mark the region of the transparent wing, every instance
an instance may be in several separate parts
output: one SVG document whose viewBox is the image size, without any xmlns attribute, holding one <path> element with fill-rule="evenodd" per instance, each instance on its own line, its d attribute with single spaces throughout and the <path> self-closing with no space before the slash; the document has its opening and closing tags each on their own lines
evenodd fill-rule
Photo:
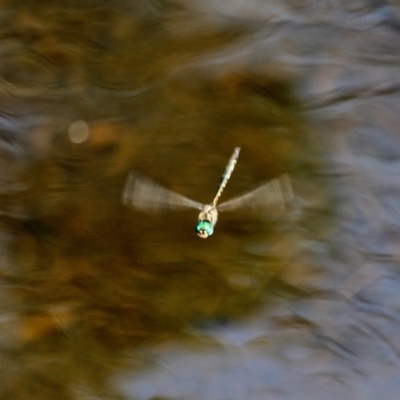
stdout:
<svg viewBox="0 0 400 400">
<path fill-rule="evenodd" d="M 122 195 L 122 200 L 123 204 L 143 211 L 154 212 L 154 213 L 169 210 L 177 210 L 185 208 L 203 209 L 203 205 L 200 203 L 189 199 L 181 195 L 162 187 L 148 178 L 137 172 L 132 172 L 128 175 Z"/>
<path fill-rule="evenodd" d="M 267 211 L 278 214 L 284 212 L 287 204 L 293 199 L 293 191 L 289 176 L 285 174 L 285 175 L 266 183 L 258 188 L 227 201 L 216 207 L 220 211 L 227 211 L 244 208 L 253 212 Z"/>
</svg>

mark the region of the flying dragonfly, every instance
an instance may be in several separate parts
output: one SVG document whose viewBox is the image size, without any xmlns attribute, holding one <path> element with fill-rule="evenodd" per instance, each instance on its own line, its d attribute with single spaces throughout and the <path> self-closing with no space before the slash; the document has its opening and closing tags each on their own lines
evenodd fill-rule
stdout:
<svg viewBox="0 0 400 400">
<path fill-rule="evenodd" d="M 286 174 L 281 176 L 239 196 L 220 204 L 218 202 L 227 183 L 232 174 L 239 156 L 240 151 L 240 147 L 236 147 L 230 159 L 222 176 L 213 200 L 210 204 L 203 204 L 188 198 L 163 187 L 137 172 L 132 172 L 128 175 L 122 195 L 122 201 L 124 205 L 140 210 L 154 213 L 169 210 L 176 210 L 188 208 L 196 209 L 200 210 L 197 223 L 195 229 L 199 237 L 203 238 L 207 238 L 213 234 L 218 218 L 218 212 L 235 210 L 241 208 L 246 208 L 255 212 L 267 209 L 276 214 L 281 213 L 285 211 L 286 205 L 293 197 L 293 192 L 290 179 Z"/>
</svg>

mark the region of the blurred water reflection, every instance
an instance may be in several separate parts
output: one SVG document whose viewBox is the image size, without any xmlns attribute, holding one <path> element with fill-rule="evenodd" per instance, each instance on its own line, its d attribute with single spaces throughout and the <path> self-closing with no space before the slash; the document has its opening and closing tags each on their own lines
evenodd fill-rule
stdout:
<svg viewBox="0 0 400 400">
<path fill-rule="evenodd" d="M 399 5 L 383 1 L 278 2 L 236 1 L 227 6 L 217 1 L 117 1 L 109 2 L 5 2 L 1 4 L 0 126 L 1 320 L 1 376 L 0 399 L 229 399 L 320 399 L 358 399 L 397 399 L 399 363 L 399 192 L 397 182 L 400 150 L 398 134 L 399 43 Z M 121 192 L 128 171 L 140 170 L 170 189 L 206 203 L 213 196 L 222 170 L 235 145 L 243 150 L 225 195 L 226 199 L 285 172 L 293 179 L 296 198 L 288 215 L 278 218 L 232 213 L 221 216 L 216 234 L 204 242 L 192 230 L 197 211 L 175 214 L 149 215 L 122 207 Z"/>
</svg>

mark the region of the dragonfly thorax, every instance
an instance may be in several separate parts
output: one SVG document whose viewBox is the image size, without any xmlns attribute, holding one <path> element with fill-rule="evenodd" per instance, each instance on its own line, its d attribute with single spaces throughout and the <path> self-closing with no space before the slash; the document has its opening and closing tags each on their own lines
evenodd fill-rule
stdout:
<svg viewBox="0 0 400 400">
<path fill-rule="evenodd" d="M 198 217 L 198 222 L 196 226 L 196 231 L 199 237 L 206 238 L 212 235 L 213 231 L 218 219 L 218 212 L 215 206 L 211 205 L 205 205 L 200 213 Z"/>
</svg>

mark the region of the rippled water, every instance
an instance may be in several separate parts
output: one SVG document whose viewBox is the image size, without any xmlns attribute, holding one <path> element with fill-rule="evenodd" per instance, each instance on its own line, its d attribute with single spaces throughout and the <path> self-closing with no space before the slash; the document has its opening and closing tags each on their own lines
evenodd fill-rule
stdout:
<svg viewBox="0 0 400 400">
<path fill-rule="evenodd" d="M 399 157 L 400 18 L 398 2 L 380 1 L 193 1 L 122 1 L 2 2 L 0 6 L 0 180 L 1 300 L 0 313 L 1 375 L 0 399 L 154 399 L 240 400 L 245 399 L 397 399 L 399 390 L 400 346 L 400 285 L 398 241 L 400 237 Z M 214 236 L 206 240 L 199 239 L 194 231 L 196 211 L 152 215 L 126 208 L 121 203 L 122 188 L 129 170 L 139 170 L 164 186 L 203 203 L 210 201 L 234 146 L 243 148 L 236 168 L 224 195 L 225 200 L 285 172 L 291 176 L 296 196 L 287 214 L 278 218 L 236 212 L 221 214 Z"/>
</svg>

